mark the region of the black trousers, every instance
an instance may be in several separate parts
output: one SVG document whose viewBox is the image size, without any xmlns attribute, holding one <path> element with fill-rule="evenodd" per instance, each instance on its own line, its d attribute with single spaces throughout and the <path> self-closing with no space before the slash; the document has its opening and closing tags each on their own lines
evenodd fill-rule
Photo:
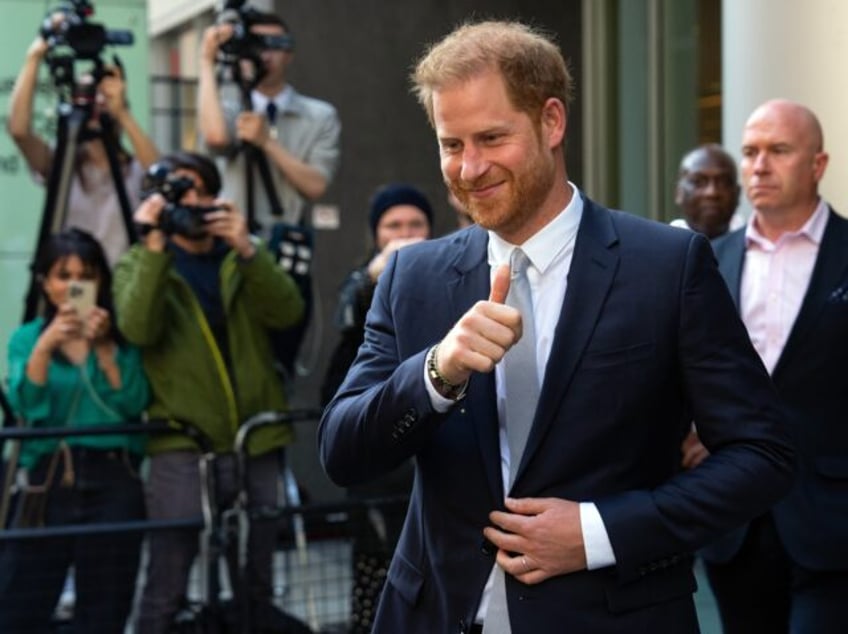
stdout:
<svg viewBox="0 0 848 634">
<path fill-rule="evenodd" d="M 704 562 L 707 576 L 718 604 L 724 634 L 843 634 L 848 631 L 848 571 L 817 571 L 804 568 L 791 560 L 782 543 L 769 513 L 752 522 L 742 548 L 730 562 L 723 564 Z"/>
<path fill-rule="evenodd" d="M 23 540 L 5 544 L 0 561 L 0 632 L 33 634 L 50 631 L 50 622 L 70 565 L 74 565 L 76 597 L 72 631 L 81 634 L 97 632 L 122 632 L 131 607 L 140 557 L 141 533 L 117 533 L 90 536 Z M 45 526 L 137 520 L 145 518 L 142 484 L 136 471 L 140 459 L 120 450 L 111 451 L 74 448 L 72 452 L 75 475 L 73 484 L 62 482 L 64 468 L 57 468 L 47 496 L 43 519 Z M 45 458 L 30 473 L 30 483 L 43 483 L 47 471 Z"/>
</svg>

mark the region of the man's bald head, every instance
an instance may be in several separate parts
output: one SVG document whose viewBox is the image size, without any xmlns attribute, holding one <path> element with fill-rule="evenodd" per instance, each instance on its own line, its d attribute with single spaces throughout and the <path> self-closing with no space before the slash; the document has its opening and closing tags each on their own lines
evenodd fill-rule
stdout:
<svg viewBox="0 0 848 634">
<path fill-rule="evenodd" d="M 745 125 L 746 129 L 763 121 L 779 119 L 783 121 L 797 131 L 798 135 L 806 139 L 812 152 L 823 152 L 824 144 L 823 131 L 817 116 L 807 107 L 802 104 L 786 99 L 774 99 L 766 102 L 755 109 L 749 117 Z"/>
<path fill-rule="evenodd" d="M 784 232 L 800 229 L 816 208 L 818 199 L 818 186 L 827 166 L 828 156 L 823 150 L 823 133 L 818 118 L 810 109 L 803 105 L 787 99 L 775 99 L 766 102 L 754 110 L 748 119 L 743 130 L 741 172 L 746 193 L 754 209 L 758 226 L 776 236 Z"/>
</svg>

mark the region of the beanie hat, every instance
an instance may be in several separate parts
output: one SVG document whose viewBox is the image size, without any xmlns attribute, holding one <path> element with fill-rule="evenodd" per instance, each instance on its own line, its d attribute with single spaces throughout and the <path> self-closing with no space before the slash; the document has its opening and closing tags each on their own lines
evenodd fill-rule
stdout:
<svg viewBox="0 0 848 634">
<path fill-rule="evenodd" d="M 369 215 L 369 223 L 372 235 L 376 237 L 377 226 L 383 214 L 391 208 L 398 205 L 410 205 L 418 208 L 424 213 L 431 227 L 433 222 L 433 212 L 430 204 L 426 197 L 417 189 L 409 185 L 398 183 L 394 183 L 385 186 L 378 190 L 372 199 Z"/>
</svg>

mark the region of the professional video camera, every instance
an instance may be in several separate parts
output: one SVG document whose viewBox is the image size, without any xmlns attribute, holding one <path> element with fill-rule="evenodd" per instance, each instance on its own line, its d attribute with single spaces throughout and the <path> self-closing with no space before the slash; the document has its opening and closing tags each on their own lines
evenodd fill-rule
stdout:
<svg viewBox="0 0 848 634">
<path fill-rule="evenodd" d="M 66 46 L 70 48 L 76 58 L 92 60 L 97 59 L 107 45 L 132 45 L 134 40 L 132 32 L 127 30 L 108 30 L 101 24 L 92 23 L 87 20 L 95 12 L 92 3 L 86 0 L 66 0 L 50 11 L 41 26 L 40 33 L 52 48 Z"/>
<path fill-rule="evenodd" d="M 171 165 L 165 162 L 157 162 L 149 167 L 144 177 L 141 194 L 142 198 L 146 198 L 155 193 L 161 194 L 168 201 L 160 216 L 158 226 L 166 235 L 177 234 L 190 239 L 199 239 L 207 235 L 204 217 L 206 213 L 222 209 L 222 207 L 215 206 L 188 205 L 179 203 L 185 193 L 196 186 L 192 178 L 175 174 Z"/>
<path fill-rule="evenodd" d="M 266 34 L 258 34 L 251 32 L 251 27 L 254 26 L 257 10 L 250 6 L 245 4 L 245 0 L 227 0 L 217 18 L 219 24 L 227 23 L 233 25 L 233 36 L 221 46 L 220 50 L 223 60 L 232 62 L 241 59 L 251 60 L 257 63 L 261 62 L 261 53 L 265 50 L 279 50 L 290 51 L 294 50 L 294 41 L 291 35 L 287 34 L 274 35 Z"/>
<path fill-rule="evenodd" d="M 39 30 L 41 36 L 48 44 L 49 48 L 46 59 L 61 104 L 70 104 L 78 108 L 85 108 L 90 116 L 97 86 L 102 78 L 109 73 L 101 57 L 101 53 L 107 45 L 132 45 L 134 40 L 132 32 L 127 30 L 108 30 L 101 24 L 96 24 L 88 21 L 94 12 L 93 4 L 87 0 L 66 0 L 48 12 Z M 79 60 L 91 61 L 93 65 L 84 77 L 76 78 L 75 65 Z M 113 56 L 114 64 L 123 72 L 123 67 L 117 56 Z"/>
</svg>

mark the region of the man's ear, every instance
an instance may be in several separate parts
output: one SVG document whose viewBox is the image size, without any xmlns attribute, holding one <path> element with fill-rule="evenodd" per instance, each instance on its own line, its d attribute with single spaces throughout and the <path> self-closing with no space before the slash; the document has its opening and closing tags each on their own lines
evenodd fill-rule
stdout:
<svg viewBox="0 0 848 634">
<path fill-rule="evenodd" d="M 559 147 L 564 142 L 567 125 L 567 112 L 565 106 L 561 100 L 552 97 L 547 100 L 542 108 L 541 117 L 542 132 L 550 148 Z"/>
<path fill-rule="evenodd" d="M 818 152 L 814 155 L 813 162 L 813 167 L 815 182 L 820 182 L 824 175 L 829 159 L 829 155 L 825 152 Z"/>
</svg>

